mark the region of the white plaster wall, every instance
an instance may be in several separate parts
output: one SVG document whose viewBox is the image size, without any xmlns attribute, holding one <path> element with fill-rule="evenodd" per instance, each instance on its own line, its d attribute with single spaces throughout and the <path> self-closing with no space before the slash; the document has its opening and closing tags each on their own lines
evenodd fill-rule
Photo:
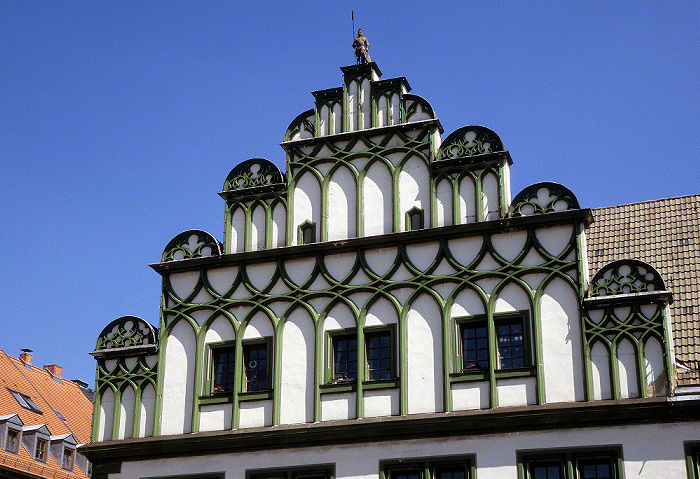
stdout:
<svg viewBox="0 0 700 479">
<path fill-rule="evenodd" d="M 518 311 L 529 311 L 531 310 L 529 298 L 526 292 L 518 284 L 511 282 L 501 289 L 494 304 L 494 313 L 502 313 Z"/>
<path fill-rule="evenodd" d="M 188 272 L 174 273 L 169 275 L 169 279 L 172 286 L 173 292 L 178 298 L 183 299 L 187 297 L 194 289 L 199 278 L 199 272 L 195 271 L 193 272 Z"/>
<path fill-rule="evenodd" d="M 443 398 L 442 353 L 442 335 L 441 312 L 436 302 L 424 293 L 416 299 L 411 306 L 406 318 L 407 334 L 407 376 L 408 386 L 407 390 L 408 410 L 409 414 L 442 411 L 444 407 Z"/>
<path fill-rule="evenodd" d="M 368 170 L 363 183 L 363 209 L 364 235 L 367 236 L 389 233 L 393 231 L 392 216 L 393 218 L 392 180 L 391 173 L 385 164 L 376 160 Z"/>
<path fill-rule="evenodd" d="M 307 312 L 299 307 L 290 315 L 283 326 L 282 335 L 281 367 L 280 376 L 280 395 L 282 399 L 280 403 L 280 424 L 287 424 L 313 422 L 314 386 L 314 370 L 315 330 L 312 318 Z"/>
<path fill-rule="evenodd" d="M 182 319 L 173 328 L 166 341 L 165 358 L 163 384 L 164 384 L 163 395 L 161 435 L 188 433 L 191 432 L 191 427 L 194 375 L 194 363 L 196 347 L 196 342 L 194 332 L 189 324 Z"/>
<path fill-rule="evenodd" d="M 561 254 L 568 245 L 571 240 L 574 233 L 574 227 L 570 225 L 559 226 L 544 228 L 538 228 L 535 232 L 537 238 L 545 249 L 554 256 Z"/>
<path fill-rule="evenodd" d="M 484 199 L 483 207 L 484 211 L 484 220 L 489 221 L 499 219 L 500 215 L 499 187 L 496 175 L 489 173 L 484 176 L 482 183 L 482 195 Z"/>
<path fill-rule="evenodd" d="M 306 257 L 297 259 L 285 261 L 284 266 L 285 271 L 293 283 L 300 286 L 307 282 L 311 275 L 315 267 L 316 263 L 315 257 Z"/>
<path fill-rule="evenodd" d="M 356 402 L 357 396 L 353 391 L 348 393 L 326 393 L 321 396 L 321 420 L 324 421 L 346 419 L 352 419 L 357 417 L 356 410 Z"/>
<path fill-rule="evenodd" d="M 218 454 L 123 462 L 120 473 L 109 474 L 109 479 L 131 479 L 137 477 L 167 477 L 190 473 L 225 472 L 227 478 L 244 478 L 247 471 L 270 468 L 284 468 L 325 464 L 334 464 L 336 479 L 378 479 L 379 461 L 406 458 L 422 458 L 473 454 L 476 459 L 476 474 L 479 479 L 505 479 L 518 477 L 516 461 L 517 451 L 549 450 L 565 448 L 585 448 L 593 446 L 622 446 L 624 477 L 630 479 L 685 478 L 686 474 L 683 440 L 700 440 L 698 422 L 663 424 L 643 424 L 636 426 L 555 430 L 472 436 L 459 436 L 446 438 L 377 442 L 347 445 L 325 445 L 295 449 L 271 448 L 260 455 L 247 452 Z"/>
<path fill-rule="evenodd" d="M 155 405 L 156 397 L 155 388 L 149 384 L 143 389 L 141 397 L 141 412 L 138 437 L 149 437 L 153 435 L 153 431 L 155 418 Z"/>
<path fill-rule="evenodd" d="M 218 404 L 201 406 L 200 411 L 200 418 L 199 431 L 215 431 L 231 429 L 232 411 L 232 407 L 230 403 L 228 404 Z"/>
<path fill-rule="evenodd" d="M 491 242 L 498 254 L 507 261 L 513 261 L 521 252 L 527 241 L 527 231 L 511 231 L 511 232 L 496 234 L 491 237 Z"/>
<path fill-rule="evenodd" d="M 632 398 L 639 397 L 639 392 L 637 376 L 637 367 L 634 347 L 629 340 L 624 339 L 618 343 L 617 350 L 617 356 L 620 392 L 620 397 L 625 398 Z"/>
<path fill-rule="evenodd" d="M 440 227 L 453 224 L 452 203 L 453 205 L 452 196 L 452 184 L 446 179 L 441 181 L 438 185 L 436 193 L 436 226 Z"/>
<path fill-rule="evenodd" d="M 354 175 L 345 167 L 341 167 L 334 172 L 328 186 L 328 216 L 327 220 L 328 236 L 328 241 L 338 240 L 356 237 L 357 207 L 357 203 L 356 199 L 357 191 Z"/>
<path fill-rule="evenodd" d="M 555 279 L 546 286 L 542 295 L 540 306 L 542 349 L 546 403 L 584 400 L 584 388 L 582 359 L 580 321 L 577 296 L 572 287 L 560 279 Z"/>
<path fill-rule="evenodd" d="M 253 401 L 241 402 L 239 406 L 239 427 L 243 428 L 269 426 L 272 425 L 272 400 L 261 400 L 259 401 Z"/>
<path fill-rule="evenodd" d="M 301 224 L 308 220 L 315 223 L 317 228 L 316 235 L 317 240 L 320 239 L 319 232 L 320 224 L 320 208 L 321 202 L 320 185 L 317 179 L 311 173 L 305 173 L 300 178 L 294 191 L 294 195 L 293 214 L 294 222 L 292 234 L 292 245 L 298 244 L 297 229 Z"/>
<path fill-rule="evenodd" d="M 121 392 L 120 409 L 120 416 L 118 432 L 118 439 L 131 438 L 133 433 L 134 408 L 135 404 L 135 394 L 133 388 L 128 386 Z"/>
<path fill-rule="evenodd" d="M 393 389 L 369 390 L 364 392 L 364 417 L 377 417 L 395 415 L 400 415 L 399 388 Z"/>
<path fill-rule="evenodd" d="M 255 264 L 247 264 L 245 267 L 245 271 L 253 286 L 259 290 L 266 288 L 270 282 L 277 268 L 277 263 L 257 263 Z M 250 293 L 246 288 L 243 297 L 249 297 Z M 238 317 L 240 321 L 242 317 Z"/>
<path fill-rule="evenodd" d="M 424 210 L 424 223 L 425 227 L 429 227 L 431 223 L 430 214 L 430 200 L 429 196 L 430 184 L 429 174 L 427 166 L 422 160 L 416 157 L 410 157 L 404 164 L 399 174 L 399 210 L 400 231 L 406 231 L 405 213 L 414 207 L 420 208 Z"/>
<path fill-rule="evenodd" d="M 532 405 L 537 403 L 536 378 L 532 377 L 525 378 L 503 379 L 497 381 L 498 406 L 500 407 Z"/>
<path fill-rule="evenodd" d="M 252 213 L 251 242 L 251 251 L 260 250 L 265 249 L 266 241 L 266 211 L 264 207 L 260 205 L 255 208 Z"/>
<path fill-rule="evenodd" d="M 598 400 L 605 399 L 611 399 L 613 396 L 611 382 L 610 359 L 609 351 L 600 341 L 596 341 L 590 351 L 592 384 L 593 390 L 593 398 Z"/>
<path fill-rule="evenodd" d="M 324 105 L 321 109 L 319 113 L 319 125 L 320 135 L 329 135 L 329 110 L 328 106 Z"/>
<path fill-rule="evenodd" d="M 332 108 L 333 126 L 333 133 L 336 134 L 342 132 L 342 108 L 340 103 L 334 103 Z"/>
<path fill-rule="evenodd" d="M 336 303 L 328 313 L 324 323 L 323 330 L 326 331 L 353 328 L 357 327 L 356 321 L 353 313 L 347 305 L 343 303 Z"/>
<path fill-rule="evenodd" d="M 115 403 L 115 398 L 112 389 L 109 388 L 105 390 L 100 399 L 100 405 L 98 429 L 98 441 L 110 440 L 112 435 L 112 428 Z"/>
<path fill-rule="evenodd" d="M 245 235 L 246 227 L 245 212 L 240 208 L 235 210 L 231 219 L 231 238 L 230 242 L 231 248 L 231 253 L 242 252 L 245 248 Z"/>
<path fill-rule="evenodd" d="M 664 366 L 663 349 L 660 342 L 655 338 L 652 337 L 647 340 L 644 346 L 645 374 L 647 390 L 647 396 L 664 396 L 667 392 L 667 379 L 664 373 Z"/>
<path fill-rule="evenodd" d="M 361 108 L 361 119 L 362 123 L 359 126 L 360 129 L 366 129 L 371 127 L 371 103 L 370 82 L 368 79 L 362 80 L 360 96 Z"/>
<path fill-rule="evenodd" d="M 489 386 L 488 382 L 479 382 L 454 383 L 451 387 L 452 401 L 452 406 L 454 411 L 465 410 L 484 409 L 489 408 Z"/>
<path fill-rule="evenodd" d="M 285 239 L 286 231 L 286 209 L 282 203 L 275 204 L 272 214 L 272 218 L 271 245 L 272 248 L 281 247 L 285 245 L 286 237 Z"/>
<path fill-rule="evenodd" d="M 400 99 L 398 94 L 393 94 L 391 97 L 391 124 L 394 125 L 401 123 L 400 106 Z"/>
<path fill-rule="evenodd" d="M 381 298 L 372 304 L 368 309 L 365 319 L 365 326 L 387 325 L 392 324 L 397 324 L 399 319 L 397 310 L 387 299 Z"/>
<path fill-rule="evenodd" d="M 388 102 L 386 96 L 380 96 L 378 103 L 377 120 L 378 118 L 377 126 L 379 127 L 386 126 L 388 123 L 389 112 L 388 111 Z"/>
<path fill-rule="evenodd" d="M 208 269 L 206 273 L 208 282 L 217 293 L 224 294 L 229 290 L 238 274 L 238 267 L 229 267 L 225 268 Z"/>
<path fill-rule="evenodd" d="M 458 224 L 476 223 L 476 191 L 474 181 L 471 176 L 464 176 L 460 182 L 459 188 L 460 215 Z"/>
<path fill-rule="evenodd" d="M 348 87 L 348 113 L 349 121 L 348 123 L 349 131 L 355 131 L 358 129 L 357 122 L 358 100 L 358 85 L 356 81 L 351 81 Z"/>
<path fill-rule="evenodd" d="M 347 277 L 347 275 L 351 272 L 356 260 L 356 253 L 352 252 L 350 253 L 346 253 L 324 256 L 323 261 L 329 273 L 335 280 L 340 281 Z"/>
<path fill-rule="evenodd" d="M 411 263 L 420 271 L 426 271 L 433 263 L 436 259 L 439 252 L 440 243 L 436 242 L 425 242 L 418 244 L 412 244 L 406 245 L 406 249 L 407 255 Z"/>
</svg>

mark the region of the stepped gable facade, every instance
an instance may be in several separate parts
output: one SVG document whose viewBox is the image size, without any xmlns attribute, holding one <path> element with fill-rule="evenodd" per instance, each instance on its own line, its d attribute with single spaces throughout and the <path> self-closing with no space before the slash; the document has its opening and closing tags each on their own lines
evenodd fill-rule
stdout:
<svg viewBox="0 0 700 479">
<path fill-rule="evenodd" d="M 157 327 L 138 317 L 120 317 L 105 327 L 96 344 L 97 374 L 92 442 L 82 450 L 94 463 L 94 478 L 197 478 L 201 479 L 334 478 L 424 479 L 684 477 L 695 474 L 700 448 L 700 397 L 679 380 L 670 308 L 675 294 L 652 262 L 622 255 L 591 270 L 586 236 L 595 217 L 566 186 L 545 181 L 510 195 L 511 156 L 498 134 L 483 126 L 464 126 L 446 135 L 430 103 L 413 93 L 406 78 L 383 79 L 375 62 L 344 67 L 342 86 L 313 92 L 314 107 L 294 118 L 284 135 L 285 171 L 262 157 L 241 161 L 226 177 L 222 191 L 225 225 L 222 240 L 196 228 L 174 236 L 153 268 L 162 278 L 161 314 Z"/>
</svg>

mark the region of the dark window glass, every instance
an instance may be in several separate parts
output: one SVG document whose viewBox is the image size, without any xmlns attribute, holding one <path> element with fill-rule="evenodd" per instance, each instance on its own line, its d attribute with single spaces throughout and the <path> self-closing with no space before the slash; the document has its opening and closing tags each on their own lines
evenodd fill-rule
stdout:
<svg viewBox="0 0 700 479">
<path fill-rule="evenodd" d="M 15 398 L 20 405 L 24 408 L 37 413 L 42 414 L 42 410 L 34 403 L 28 395 L 20 393 L 19 392 L 10 390 L 11 393 Z"/>
<path fill-rule="evenodd" d="M 218 348 L 213 351 L 214 363 L 214 385 L 213 392 L 233 391 L 234 387 L 235 367 L 235 352 L 234 348 L 231 347 L 227 348 Z"/>
<path fill-rule="evenodd" d="M 462 325 L 463 366 L 463 370 L 484 369 L 489 367 L 488 352 L 488 343 L 486 322 L 481 321 L 476 322 L 467 322 Z"/>
<path fill-rule="evenodd" d="M 594 459 L 586 459 L 579 462 L 580 479 L 612 479 L 612 466 L 610 458 L 598 458 Z"/>
<path fill-rule="evenodd" d="M 367 352 L 368 372 L 367 379 L 371 381 L 391 379 L 391 367 L 392 359 L 391 334 L 388 330 L 380 333 L 375 333 L 367 336 Z"/>
<path fill-rule="evenodd" d="M 420 470 L 416 468 L 414 469 L 392 470 L 391 472 L 390 479 L 420 479 Z"/>
<path fill-rule="evenodd" d="M 334 339 L 334 351 L 335 355 L 334 366 L 335 379 L 357 379 L 357 341 L 355 336 L 342 336 Z"/>
<path fill-rule="evenodd" d="M 559 461 L 548 461 L 546 462 L 537 462 L 529 464 L 529 479 L 563 479 L 561 464 Z"/>
<path fill-rule="evenodd" d="M 497 322 L 497 332 L 498 348 L 500 364 L 501 369 L 521 368 L 525 366 L 525 355 L 523 325 L 522 321 L 519 317 L 518 319 Z"/>
<path fill-rule="evenodd" d="M 310 244 L 315 242 L 315 235 L 314 226 L 312 225 L 307 225 L 302 227 L 302 244 Z"/>
<path fill-rule="evenodd" d="M 244 347 L 245 377 L 246 391 L 262 391 L 268 389 L 267 384 L 267 365 L 268 361 L 267 352 L 267 344 L 258 344 L 248 345 Z"/>
<path fill-rule="evenodd" d="M 442 467 L 437 469 L 435 475 L 435 479 L 466 479 L 466 472 L 465 467 L 461 466 L 453 466 L 451 467 Z"/>
<path fill-rule="evenodd" d="M 74 451 L 70 449 L 64 448 L 62 462 L 62 468 L 66 470 L 71 470 L 73 469 L 73 465 Z"/>
</svg>

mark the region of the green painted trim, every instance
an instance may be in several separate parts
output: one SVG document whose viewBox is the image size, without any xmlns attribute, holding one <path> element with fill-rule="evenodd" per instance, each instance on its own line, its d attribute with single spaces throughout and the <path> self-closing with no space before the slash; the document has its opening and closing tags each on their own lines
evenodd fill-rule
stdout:
<svg viewBox="0 0 700 479">
<path fill-rule="evenodd" d="M 266 400 L 273 399 L 273 395 L 274 391 L 272 390 L 265 390 L 267 391 L 262 391 L 240 392 L 238 395 L 238 402 L 245 402 L 261 400 Z"/>
<path fill-rule="evenodd" d="M 228 391 L 224 393 L 216 393 L 209 396 L 199 396 L 199 405 L 202 406 L 206 405 L 225 404 L 233 402 L 232 392 Z"/>
</svg>

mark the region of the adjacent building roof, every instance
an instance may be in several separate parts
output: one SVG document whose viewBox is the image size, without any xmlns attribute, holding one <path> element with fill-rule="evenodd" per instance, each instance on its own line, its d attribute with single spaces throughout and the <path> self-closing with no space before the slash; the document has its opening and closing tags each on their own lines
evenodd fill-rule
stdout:
<svg viewBox="0 0 700 479">
<path fill-rule="evenodd" d="M 586 231 L 590 272 L 591 276 L 604 265 L 614 260 L 626 258 L 638 259 L 651 265 L 663 276 L 667 287 L 673 294 L 673 302 L 670 307 L 675 353 L 679 363 L 678 374 L 679 386 L 700 385 L 700 194 L 593 209 L 594 222 Z"/>
<path fill-rule="evenodd" d="M 87 390 L 84 383 L 63 379 L 60 366 L 51 365 L 41 368 L 31 365 L 31 354 L 22 354 L 25 361 L 10 356 L 0 349 L 0 417 L 18 414 L 23 424 L 23 431 L 27 432 L 45 426 L 50 433 L 52 441 L 73 435 L 79 444 L 89 442 L 92 417 L 92 403 L 89 397 L 91 391 Z M 22 443 L 18 454 L 10 454 L 0 447 L 0 473 L 23 472 L 16 477 L 34 477 L 64 479 L 87 478 L 86 471 L 78 467 L 78 461 L 73 473 L 69 473 L 59 465 L 50 453 L 47 464 L 35 461 L 33 456 Z M 17 392 L 22 398 L 27 397 L 30 408 L 23 407 L 17 399 Z"/>
</svg>

